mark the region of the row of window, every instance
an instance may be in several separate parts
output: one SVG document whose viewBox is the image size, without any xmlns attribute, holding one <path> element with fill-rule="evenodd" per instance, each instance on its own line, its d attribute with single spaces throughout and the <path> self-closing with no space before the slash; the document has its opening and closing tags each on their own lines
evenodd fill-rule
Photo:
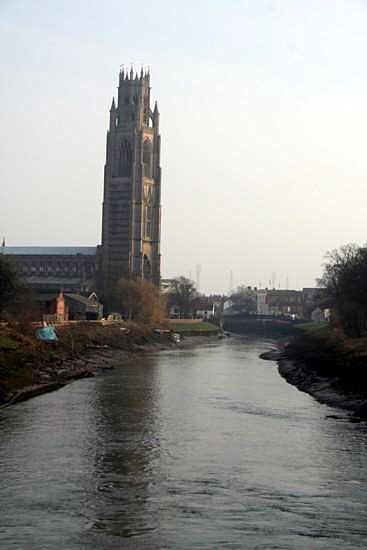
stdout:
<svg viewBox="0 0 367 550">
<path fill-rule="evenodd" d="M 55 265 L 41 264 L 33 265 L 35 264 L 24 264 L 18 265 L 19 271 L 24 274 L 41 274 L 64 273 L 72 274 L 87 273 L 94 273 L 96 267 L 92 264 L 64 264 L 60 263 Z"/>
</svg>

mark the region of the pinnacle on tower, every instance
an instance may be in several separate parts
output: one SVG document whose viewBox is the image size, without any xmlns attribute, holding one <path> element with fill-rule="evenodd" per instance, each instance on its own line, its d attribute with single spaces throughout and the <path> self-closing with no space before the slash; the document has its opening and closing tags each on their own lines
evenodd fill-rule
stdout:
<svg viewBox="0 0 367 550">
<path fill-rule="evenodd" d="M 114 97 L 113 97 L 110 111 L 114 111 L 116 110 L 115 99 Z"/>
<path fill-rule="evenodd" d="M 121 65 L 119 76 L 119 80 L 121 81 L 126 80 L 141 80 L 145 79 L 149 80 L 150 78 L 150 68 L 148 67 L 145 68 L 141 66 L 140 75 L 138 71 L 134 72 L 134 68 L 131 64 L 130 71 L 126 70 L 125 69 L 123 65 Z"/>
</svg>

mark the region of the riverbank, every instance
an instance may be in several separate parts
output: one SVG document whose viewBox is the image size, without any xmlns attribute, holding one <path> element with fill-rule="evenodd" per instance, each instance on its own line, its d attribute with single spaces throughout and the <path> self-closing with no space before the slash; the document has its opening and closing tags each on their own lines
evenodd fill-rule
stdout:
<svg viewBox="0 0 367 550">
<path fill-rule="evenodd" d="M 340 408 L 351 412 L 356 417 L 367 419 L 367 392 L 361 392 L 357 389 L 351 390 L 343 379 L 337 377 L 328 377 L 320 375 L 317 371 L 309 369 L 304 363 L 291 361 L 285 358 L 278 361 L 279 374 L 291 384 L 295 386 L 301 391 L 307 393 L 313 397 L 319 402 L 330 406 Z"/>
<path fill-rule="evenodd" d="M 209 330 L 204 334 L 198 325 L 198 332 L 190 330 L 190 337 L 184 337 L 179 344 L 172 341 L 170 329 L 163 324 L 160 329 L 132 323 L 115 323 L 109 324 L 78 323 L 57 326 L 58 343 L 47 343 L 36 340 L 34 336 L 34 329 L 29 327 L 1 327 L 0 332 L 0 407 L 8 406 L 41 394 L 58 389 L 77 379 L 94 376 L 98 370 L 109 369 L 122 364 L 136 354 L 148 353 L 167 348 L 199 344 L 219 336 L 218 330 Z"/>
<path fill-rule="evenodd" d="M 301 391 L 308 393 L 321 403 L 347 410 L 353 413 L 355 417 L 367 419 L 367 339 L 347 339 L 338 331 L 324 327 L 323 329 L 307 332 L 293 339 L 286 345 L 262 354 L 261 358 L 277 361 L 280 375 Z"/>
</svg>

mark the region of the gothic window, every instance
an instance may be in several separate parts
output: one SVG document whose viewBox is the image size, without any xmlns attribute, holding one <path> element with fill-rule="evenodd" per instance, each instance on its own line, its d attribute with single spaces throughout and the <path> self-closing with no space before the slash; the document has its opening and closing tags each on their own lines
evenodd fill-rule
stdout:
<svg viewBox="0 0 367 550">
<path fill-rule="evenodd" d="M 132 152 L 130 143 L 126 140 L 124 140 L 121 145 L 119 157 L 118 172 L 118 176 L 123 177 L 127 177 L 131 175 L 132 163 Z"/>
<path fill-rule="evenodd" d="M 150 260 L 147 255 L 144 254 L 143 259 L 143 278 L 147 280 L 151 280 L 152 276 L 152 271 L 151 264 Z"/>
<path fill-rule="evenodd" d="M 152 171 L 153 173 L 153 150 L 152 143 L 150 140 L 146 139 L 144 142 L 143 147 L 143 157 L 144 175 L 145 177 L 152 178 L 153 176 Z"/>
<path fill-rule="evenodd" d="M 148 239 L 152 239 L 152 231 L 153 213 L 153 209 L 151 203 L 149 203 L 144 205 L 144 237 Z"/>
</svg>

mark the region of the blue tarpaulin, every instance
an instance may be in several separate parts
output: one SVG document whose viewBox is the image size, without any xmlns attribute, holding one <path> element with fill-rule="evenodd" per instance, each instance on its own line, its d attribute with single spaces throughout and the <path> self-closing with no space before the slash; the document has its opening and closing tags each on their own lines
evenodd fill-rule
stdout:
<svg viewBox="0 0 367 550">
<path fill-rule="evenodd" d="M 51 326 L 47 327 L 43 327 L 36 330 L 36 335 L 37 339 L 48 342 L 51 342 L 58 341 L 58 338 L 55 331 L 55 328 Z"/>
</svg>

